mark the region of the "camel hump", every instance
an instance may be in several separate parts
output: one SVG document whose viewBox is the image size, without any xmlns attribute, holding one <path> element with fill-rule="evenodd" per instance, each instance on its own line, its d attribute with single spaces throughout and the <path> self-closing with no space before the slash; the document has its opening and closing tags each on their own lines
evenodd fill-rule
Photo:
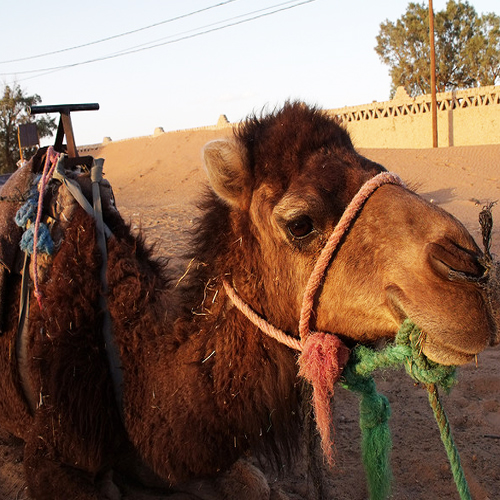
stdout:
<svg viewBox="0 0 500 500">
<path fill-rule="evenodd" d="M 16 213 L 25 201 L 31 187 L 33 177 L 32 172 L 32 164 L 29 162 L 13 173 L 4 185 L 0 191 L 0 263 L 5 270 L 12 272 L 18 250 L 18 244 L 22 234 L 22 229 L 16 224 L 15 219 Z"/>
<path fill-rule="evenodd" d="M 32 166 L 33 162 L 28 162 L 12 174 L 0 190 L 0 335 L 3 331 L 3 320 L 4 316 L 5 300 L 8 289 L 8 282 L 9 274 L 15 271 L 19 271 L 21 264 L 19 243 L 23 233 L 23 229 L 17 225 L 15 218 L 18 211 L 25 202 L 31 188 L 33 176 Z"/>
</svg>

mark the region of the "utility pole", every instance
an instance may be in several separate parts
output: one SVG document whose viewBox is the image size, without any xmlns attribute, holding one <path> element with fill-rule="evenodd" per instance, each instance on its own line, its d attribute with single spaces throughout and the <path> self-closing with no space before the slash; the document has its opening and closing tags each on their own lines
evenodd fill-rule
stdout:
<svg viewBox="0 0 500 500">
<path fill-rule="evenodd" d="M 436 148 L 438 147 L 437 112 L 436 87 L 436 69 L 435 54 L 434 31 L 434 21 L 433 4 L 432 0 L 429 0 L 429 26 L 430 48 L 430 65 L 431 87 L 431 103 L 432 125 L 433 147 Z"/>
</svg>

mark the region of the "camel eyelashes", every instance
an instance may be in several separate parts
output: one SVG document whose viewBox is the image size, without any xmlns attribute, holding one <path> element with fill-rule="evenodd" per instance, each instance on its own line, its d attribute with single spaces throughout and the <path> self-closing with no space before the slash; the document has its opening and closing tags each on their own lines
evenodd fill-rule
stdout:
<svg viewBox="0 0 500 500">
<path fill-rule="evenodd" d="M 298 217 L 287 224 L 287 228 L 292 238 L 297 239 L 303 239 L 310 235 L 314 230 L 314 225 L 310 217 L 306 215 L 301 215 L 303 216 Z"/>
</svg>

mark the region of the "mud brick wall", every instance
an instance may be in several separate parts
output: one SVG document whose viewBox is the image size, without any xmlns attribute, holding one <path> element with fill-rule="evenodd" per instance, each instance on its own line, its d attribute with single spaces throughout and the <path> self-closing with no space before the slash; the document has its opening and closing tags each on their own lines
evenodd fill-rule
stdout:
<svg viewBox="0 0 500 500">
<path fill-rule="evenodd" d="M 400 86 L 393 100 L 329 110 L 330 114 L 337 116 L 348 128 L 356 147 L 369 148 L 432 148 L 432 128 L 431 95 L 424 95 L 413 98 Z M 500 144 L 500 86 L 488 86 L 442 93 L 437 93 L 438 146 L 443 147 L 494 144 Z"/>
</svg>

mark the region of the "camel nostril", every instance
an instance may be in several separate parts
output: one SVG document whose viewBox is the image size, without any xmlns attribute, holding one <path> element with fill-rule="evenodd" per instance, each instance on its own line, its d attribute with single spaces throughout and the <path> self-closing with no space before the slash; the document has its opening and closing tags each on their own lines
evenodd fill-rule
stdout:
<svg viewBox="0 0 500 500">
<path fill-rule="evenodd" d="M 444 238 L 437 243 L 431 243 L 427 244 L 427 250 L 428 262 L 435 273 L 442 278 L 452 281 L 477 282 L 485 276 L 486 269 L 480 262 L 480 255 L 473 251 L 464 248 Z"/>
</svg>

